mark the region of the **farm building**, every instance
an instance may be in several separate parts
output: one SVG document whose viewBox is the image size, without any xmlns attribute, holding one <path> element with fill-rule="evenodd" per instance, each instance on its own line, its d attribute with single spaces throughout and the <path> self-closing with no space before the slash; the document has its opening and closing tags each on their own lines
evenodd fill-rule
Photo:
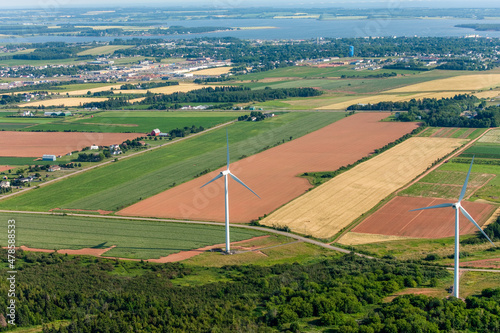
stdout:
<svg viewBox="0 0 500 333">
<path fill-rule="evenodd" d="M 151 131 L 150 135 L 153 136 L 159 136 L 161 132 L 159 129 L 153 129 L 155 130 Z"/>
<path fill-rule="evenodd" d="M 56 156 L 54 155 L 46 155 L 44 154 L 42 158 L 43 161 L 56 161 Z"/>
<path fill-rule="evenodd" d="M 47 171 L 49 172 L 53 172 L 61 170 L 61 167 L 58 165 L 54 165 L 50 167 Z"/>
<path fill-rule="evenodd" d="M 99 150 L 99 147 L 96 145 L 91 145 L 90 148 L 90 150 Z"/>
<path fill-rule="evenodd" d="M 171 135 L 168 133 L 160 133 L 159 136 L 162 137 L 167 137 Z"/>
<path fill-rule="evenodd" d="M 3 181 L 1 182 L 0 183 L 0 188 L 8 188 L 12 185 L 10 185 L 10 181 Z"/>
</svg>

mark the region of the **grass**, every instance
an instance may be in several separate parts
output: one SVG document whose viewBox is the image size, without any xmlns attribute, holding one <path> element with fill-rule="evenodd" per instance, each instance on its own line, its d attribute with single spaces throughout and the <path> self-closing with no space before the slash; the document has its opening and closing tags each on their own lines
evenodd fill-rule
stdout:
<svg viewBox="0 0 500 333">
<path fill-rule="evenodd" d="M 221 129 L 128 159 L 122 160 L 87 172 L 0 202 L 0 209 L 7 209 L 45 211 L 56 207 L 67 208 L 117 210 L 165 190 L 175 185 L 189 180 L 207 170 L 213 170 L 225 164 L 225 130 Z M 240 122 L 228 127 L 232 162 L 245 156 L 249 156 L 292 136 L 296 138 L 318 129 L 344 117 L 342 113 L 287 113 L 262 122 Z"/>
<path fill-rule="evenodd" d="M 114 51 L 122 49 L 132 48 L 134 46 L 132 45 L 109 45 L 105 46 L 102 46 L 89 49 L 81 52 L 76 55 L 80 56 L 91 55 L 97 56 L 98 55 L 110 54 L 114 53 Z"/>
<path fill-rule="evenodd" d="M 55 130 L 59 131 L 70 130 L 74 130 L 82 132 L 126 132 L 147 133 L 151 132 L 154 128 L 159 128 L 165 132 L 178 128 L 190 127 L 194 125 L 197 127 L 202 126 L 206 129 L 222 123 L 234 120 L 243 113 L 239 112 L 174 112 L 144 111 L 140 112 L 128 111 L 107 111 L 93 114 L 93 118 L 88 117 L 56 120 L 48 124 L 42 124 L 28 128 L 31 130 Z"/>
<path fill-rule="evenodd" d="M 339 253 L 307 243 L 299 242 L 290 242 L 283 245 L 261 250 L 260 253 L 254 251 L 242 253 L 230 256 L 220 256 L 220 254 L 207 252 L 186 260 L 183 263 L 190 266 L 211 267 L 222 267 L 228 265 L 240 265 L 244 264 L 261 265 L 267 266 L 271 265 L 287 263 L 299 263 L 304 264 L 314 262 L 329 257 L 340 256 Z"/>
<path fill-rule="evenodd" d="M 60 161 L 36 161 L 34 160 L 40 157 L 6 157 L 0 156 L 0 165 L 28 165 L 41 164 L 45 165 L 48 164 L 52 165 L 61 163 L 60 162 Z"/>
<path fill-rule="evenodd" d="M 185 251 L 225 242 L 225 230 L 223 226 L 216 226 L 147 221 L 122 220 L 68 216 L 0 213 L 0 224 L 3 229 L 7 229 L 7 221 L 14 219 L 16 223 L 16 244 L 34 248 L 57 249 L 106 248 L 116 244 L 116 247 L 105 253 L 105 256 L 145 259 L 157 258 L 181 251 Z M 265 233 L 248 229 L 232 228 L 231 233 L 231 241 L 238 241 L 264 235 Z M 7 246 L 6 239 L 1 241 L 2 246 Z"/>
</svg>

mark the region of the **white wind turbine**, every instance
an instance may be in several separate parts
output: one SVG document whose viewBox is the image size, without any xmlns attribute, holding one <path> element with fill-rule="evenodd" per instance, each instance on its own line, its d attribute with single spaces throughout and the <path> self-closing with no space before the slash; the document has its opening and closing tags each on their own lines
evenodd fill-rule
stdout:
<svg viewBox="0 0 500 333">
<path fill-rule="evenodd" d="M 228 175 L 234 180 L 242 185 L 250 191 L 259 198 L 261 198 L 257 194 L 239 179 L 235 175 L 230 172 L 229 167 L 230 160 L 229 157 L 229 153 L 228 134 L 226 128 L 227 152 L 227 169 L 221 172 L 215 177 L 211 180 L 202 186 L 201 188 L 224 176 L 225 184 L 225 218 L 226 240 L 226 253 L 230 253 L 230 245 L 229 222 L 229 214 L 228 193 Z"/>
<path fill-rule="evenodd" d="M 459 212 L 461 211 L 463 215 L 477 227 L 481 232 L 490 242 L 494 247 L 495 245 L 491 240 L 465 209 L 462 207 L 461 202 L 465 195 L 468 182 L 471 171 L 474 158 L 473 156 L 471 163 L 466 179 L 461 191 L 458 202 L 454 203 L 446 203 L 412 210 L 410 211 L 414 211 L 430 209 L 448 207 L 453 207 L 455 210 L 455 243 L 454 266 L 454 277 L 453 296 L 459 298 Z"/>
</svg>

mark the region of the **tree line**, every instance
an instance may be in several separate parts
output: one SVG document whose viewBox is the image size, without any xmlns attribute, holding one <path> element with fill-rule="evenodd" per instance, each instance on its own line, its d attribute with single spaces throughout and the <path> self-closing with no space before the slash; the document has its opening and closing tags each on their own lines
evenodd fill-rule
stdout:
<svg viewBox="0 0 500 333">
<path fill-rule="evenodd" d="M 408 111 L 397 115 L 397 121 L 412 121 L 421 120 L 427 125 L 431 126 L 450 127 L 470 127 L 474 128 L 495 127 L 500 125 L 500 107 L 496 106 L 485 107 L 485 103 L 480 101 L 476 96 L 464 94 L 466 95 L 456 95 L 451 98 L 445 98 L 437 99 L 433 98 L 413 99 L 409 101 L 402 101 L 396 102 L 388 101 L 371 104 L 357 104 L 349 106 L 346 110 L 372 110 L 395 111 Z"/>
</svg>

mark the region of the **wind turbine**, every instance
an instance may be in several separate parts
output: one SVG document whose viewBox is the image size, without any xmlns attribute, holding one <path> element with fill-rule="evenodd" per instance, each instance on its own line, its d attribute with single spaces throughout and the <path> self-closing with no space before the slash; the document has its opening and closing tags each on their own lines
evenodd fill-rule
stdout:
<svg viewBox="0 0 500 333">
<path fill-rule="evenodd" d="M 202 186 L 200 187 L 202 188 L 207 185 L 224 176 L 225 184 L 225 218 L 226 240 L 226 253 L 230 254 L 230 244 L 229 223 L 229 219 L 228 188 L 228 175 L 234 180 L 242 185 L 250 191 L 260 199 L 260 197 L 251 189 L 233 174 L 230 172 L 229 167 L 230 160 L 229 156 L 229 152 L 228 133 L 226 128 L 227 153 L 227 169 L 221 172 L 215 177 L 211 180 Z"/>
<path fill-rule="evenodd" d="M 454 279 L 453 294 L 457 299 L 459 296 L 459 212 L 460 212 L 479 229 L 484 236 L 488 239 L 493 246 L 495 246 L 491 240 L 466 210 L 462 207 L 461 202 L 465 195 L 468 182 L 471 171 L 474 158 L 473 156 L 471 163 L 465 182 L 463 186 L 460 194 L 459 199 L 456 203 L 446 203 L 412 210 L 410 211 L 415 211 L 422 210 L 449 207 L 453 207 L 455 211 L 455 244 L 454 267 Z"/>
</svg>

